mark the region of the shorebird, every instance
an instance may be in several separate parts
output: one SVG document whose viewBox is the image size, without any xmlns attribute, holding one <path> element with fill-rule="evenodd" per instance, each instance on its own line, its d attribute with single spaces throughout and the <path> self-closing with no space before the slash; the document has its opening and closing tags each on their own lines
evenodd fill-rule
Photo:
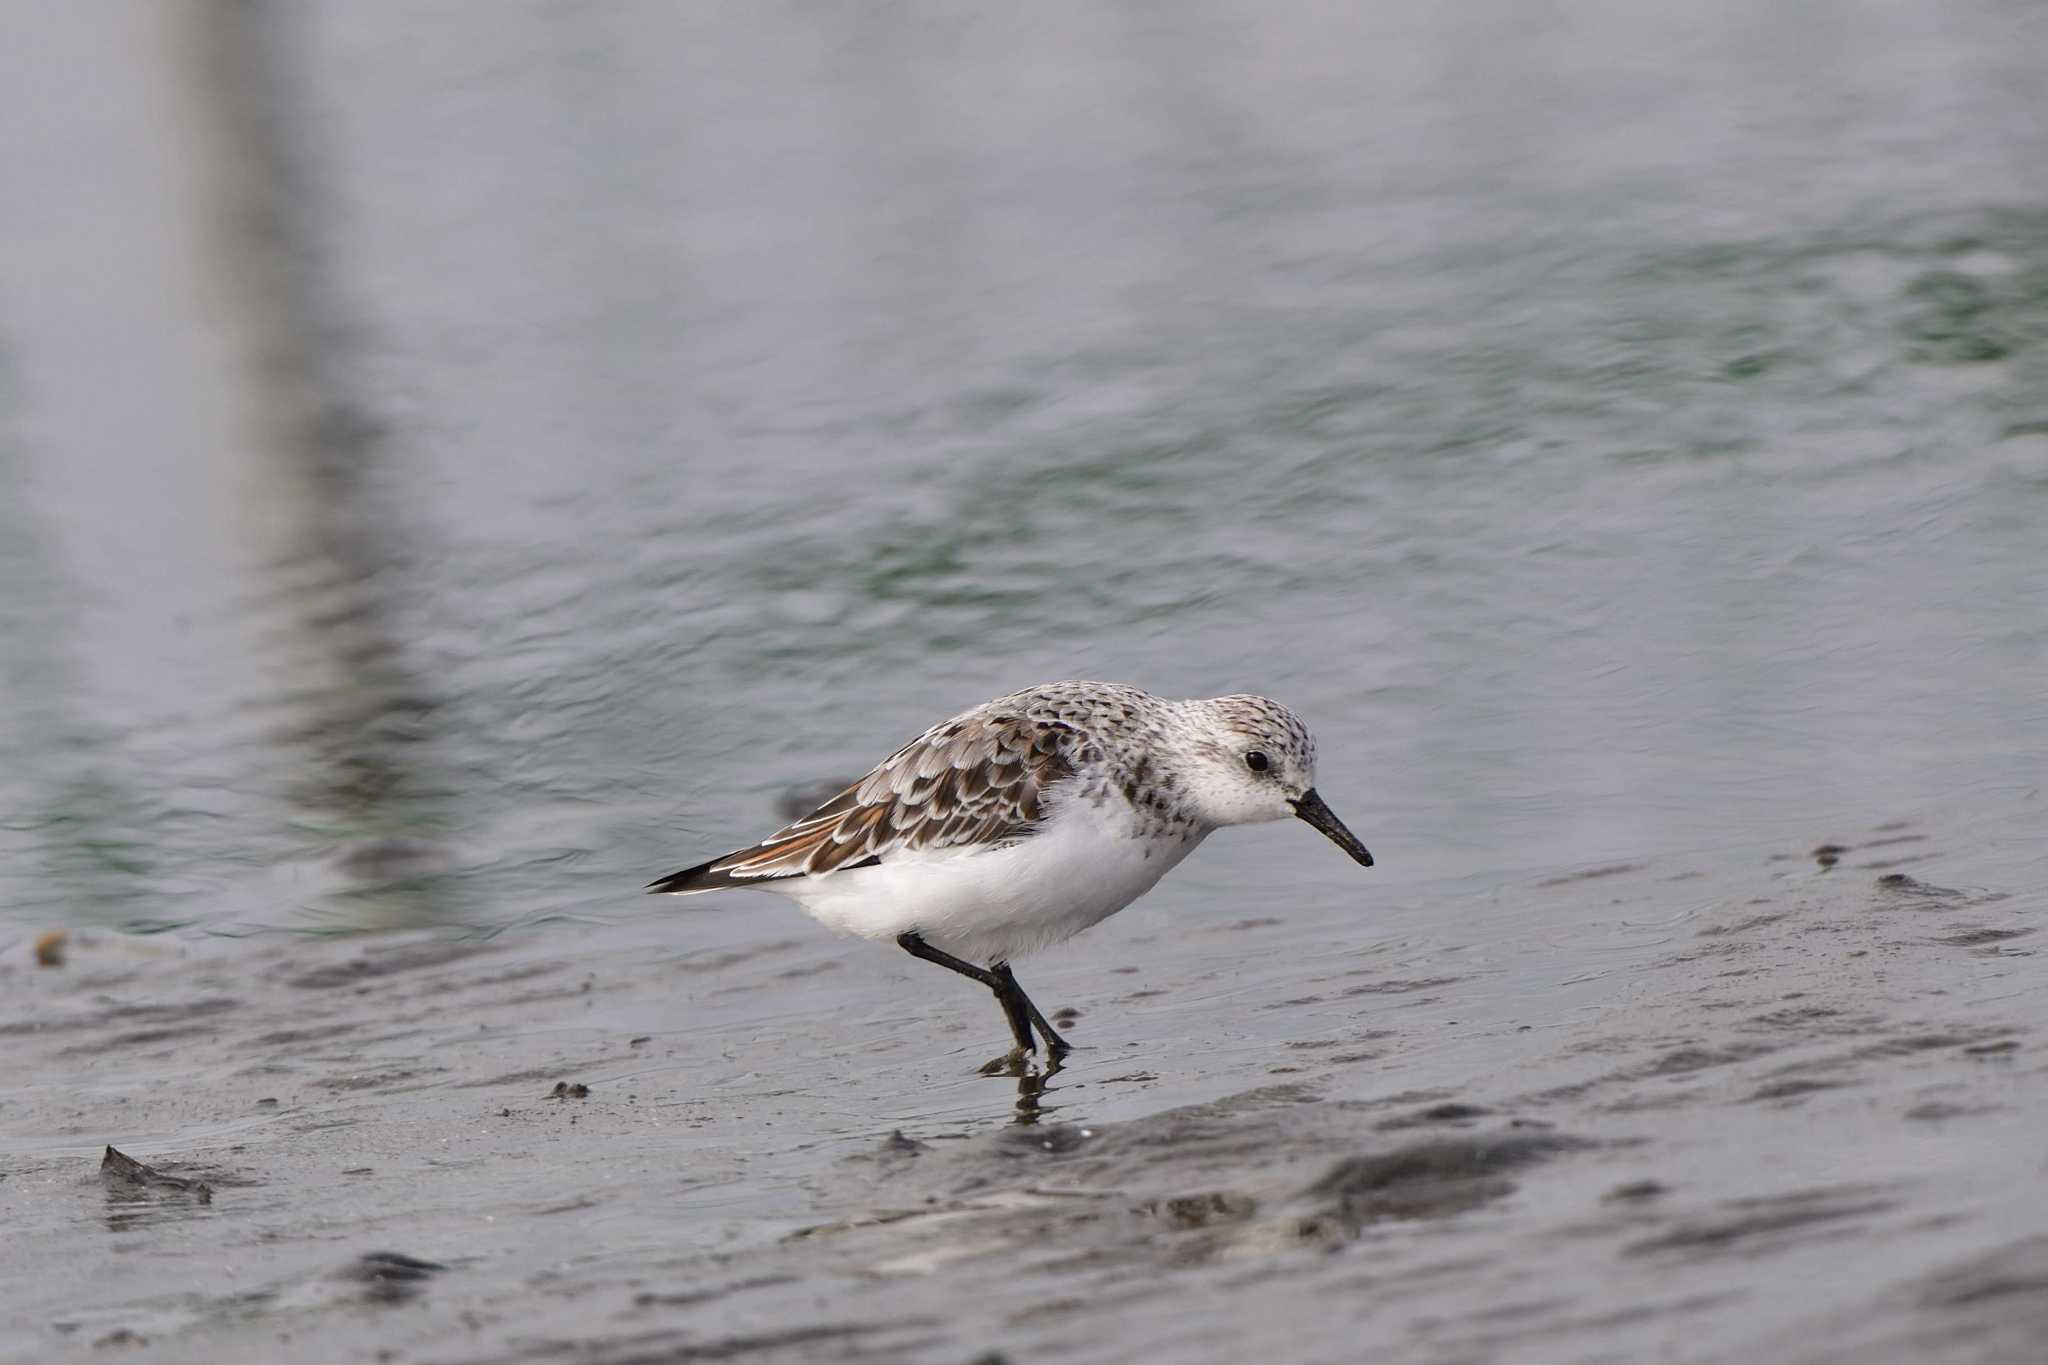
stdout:
<svg viewBox="0 0 2048 1365">
<path fill-rule="evenodd" d="M 1012 957 L 1064 940 L 1114 914 L 1146 892 L 1218 827 L 1293 818 L 1305 820 L 1366 867 L 1372 855 L 1329 809 L 1314 789 L 1315 744 L 1305 725 L 1281 703 L 1250 694 L 1176 702 L 1116 683 L 1065 681 L 1032 687 L 972 708 L 929 729 L 818 808 L 759 842 L 660 878 L 647 891 L 681 896 L 735 887 L 781 892 L 829 928 L 897 945 L 992 989 L 1013 1034 L 1016 1060 L 1035 1050 L 1034 1028 L 1054 1063 L 1071 1048 L 1026 995 L 1009 967 Z"/>
</svg>

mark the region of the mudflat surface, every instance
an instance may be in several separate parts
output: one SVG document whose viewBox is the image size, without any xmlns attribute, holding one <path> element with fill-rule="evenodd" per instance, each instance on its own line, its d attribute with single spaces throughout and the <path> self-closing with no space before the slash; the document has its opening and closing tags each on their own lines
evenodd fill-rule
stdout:
<svg viewBox="0 0 2048 1365">
<path fill-rule="evenodd" d="M 2031 1360 L 2048 1325 L 2048 1189 L 2038 888 L 2007 883 L 2033 860 L 2018 819 L 1957 858 L 1945 832 L 1911 825 L 1848 833 L 1826 869 L 1802 846 L 1569 869 L 1483 889 L 1447 885 L 1378 907 L 1188 916 L 1161 894 L 1023 973 L 1043 1002 L 1075 1008 L 1076 1056 L 1051 1078 L 977 1075 L 1003 1035 L 993 1003 L 917 962 L 821 935 L 781 902 L 739 896 L 665 919 L 482 939 L 415 934 L 242 942 L 80 935 L 63 967 L 35 968 L 20 941 L 0 969 L 8 1079 L 0 1087 L 0 1354 L 9 1359 L 368 1359 L 427 1362 L 1345 1360 Z M 201 1192 L 101 1173 L 105 1145 Z"/>
</svg>

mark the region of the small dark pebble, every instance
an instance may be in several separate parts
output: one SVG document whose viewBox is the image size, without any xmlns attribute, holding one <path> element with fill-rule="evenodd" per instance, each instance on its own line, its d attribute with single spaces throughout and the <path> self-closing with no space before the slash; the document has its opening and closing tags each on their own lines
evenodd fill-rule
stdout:
<svg viewBox="0 0 2048 1365">
<path fill-rule="evenodd" d="M 279 1100 L 274 1097 L 265 1097 L 257 1100 L 255 1104 L 259 1107 L 273 1107 L 279 1105 Z"/>
<path fill-rule="evenodd" d="M 590 1093 L 589 1087 L 582 1083 L 572 1083 L 564 1081 L 556 1084 L 550 1093 L 551 1097 L 561 1100 L 572 1098 L 587 1098 Z"/>
<path fill-rule="evenodd" d="M 104 1348 L 116 1346 L 140 1346 L 147 1345 L 149 1339 L 128 1328 L 118 1328 L 95 1340 L 93 1344 L 96 1348 Z"/>
<path fill-rule="evenodd" d="M 652 1041 L 652 1035 L 642 1035 L 631 1038 L 629 1042 L 629 1046 L 639 1047 Z"/>
</svg>

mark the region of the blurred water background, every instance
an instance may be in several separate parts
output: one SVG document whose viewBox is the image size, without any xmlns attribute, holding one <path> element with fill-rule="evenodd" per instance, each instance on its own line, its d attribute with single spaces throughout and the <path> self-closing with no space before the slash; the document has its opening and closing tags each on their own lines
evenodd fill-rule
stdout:
<svg viewBox="0 0 2048 1365">
<path fill-rule="evenodd" d="M 1350 898 L 1670 852 L 1787 843 L 1903 817 L 2009 832 L 2037 828 L 2048 755 L 2048 10 L 2024 0 L 1645 6 L 1628 3 L 945 5 L 190 3 L 9 7 L 0 111 L 0 926 L 96 925 L 236 934 L 652 916 L 643 881 L 764 831 L 790 786 L 852 774 L 946 713 L 1042 678 L 1100 676 L 1174 695 L 1269 691 L 1319 730 L 1323 793 L 1382 859 L 1370 882 L 1300 830 L 1218 840 L 1158 898 L 1195 916 L 1285 895 Z"/>
</svg>

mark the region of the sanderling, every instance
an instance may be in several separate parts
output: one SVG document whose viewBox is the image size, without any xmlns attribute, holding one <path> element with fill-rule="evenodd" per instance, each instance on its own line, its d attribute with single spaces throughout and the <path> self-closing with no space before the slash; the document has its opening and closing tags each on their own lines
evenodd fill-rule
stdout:
<svg viewBox="0 0 2048 1365">
<path fill-rule="evenodd" d="M 1315 744 L 1305 725 L 1284 705 L 1256 695 L 1173 702 L 1124 685 L 1069 680 L 1034 687 L 982 704 L 933 727 L 815 810 L 755 844 L 663 877 L 646 889 L 673 895 L 749 886 L 781 892 L 829 928 L 874 939 L 893 938 L 904 950 L 989 986 L 1003 1009 L 1020 1056 L 1034 1049 L 1033 1026 L 1056 1062 L 1070 1047 L 1026 996 L 1009 967 L 1011 957 L 1066 939 L 1136 901 L 1216 828 L 1295 817 L 1307 821 L 1367 867 L 1374 859 L 1314 791 Z"/>
</svg>

